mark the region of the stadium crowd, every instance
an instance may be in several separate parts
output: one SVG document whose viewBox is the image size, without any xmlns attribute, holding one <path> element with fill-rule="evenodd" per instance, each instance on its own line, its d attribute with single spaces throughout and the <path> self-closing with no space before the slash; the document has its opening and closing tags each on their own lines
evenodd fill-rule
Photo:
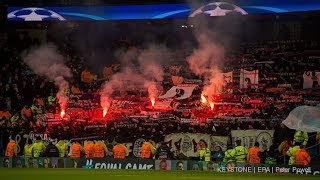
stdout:
<svg viewBox="0 0 320 180">
<path fill-rule="evenodd" d="M 248 150 L 244 150 L 238 141 L 235 148 L 230 148 L 225 152 L 217 152 L 207 149 L 206 143 L 199 143 L 200 156 L 205 162 L 212 158 L 216 160 L 235 161 L 241 162 L 247 160 L 256 164 L 262 158 L 272 161 L 268 157 L 275 158 L 282 155 L 290 156 L 289 164 L 296 163 L 294 159 L 296 152 L 307 153 L 304 149 L 307 145 L 314 145 L 319 139 L 319 134 L 309 139 L 305 133 L 288 129 L 281 122 L 293 108 L 306 102 L 288 103 L 281 108 L 272 103 L 267 106 L 261 107 L 258 112 L 253 113 L 249 116 L 261 121 L 241 121 L 236 119 L 229 122 L 213 122 L 206 123 L 202 126 L 198 125 L 181 124 L 180 122 L 160 122 L 151 126 L 145 125 L 142 119 L 131 120 L 131 124 L 109 124 L 105 127 L 93 128 L 85 128 L 90 125 L 104 125 L 100 122 L 89 122 L 65 121 L 51 126 L 43 125 L 35 116 L 51 112 L 58 113 L 59 109 L 55 95 L 57 91 L 55 85 L 42 77 L 35 75 L 21 59 L 21 53 L 29 47 L 40 44 L 39 40 L 33 39 L 26 34 L 18 36 L 3 33 L 0 40 L 1 71 L 0 82 L 0 116 L 1 148 L 2 154 L 10 157 L 15 155 L 15 145 L 13 140 L 9 141 L 9 136 L 18 133 L 48 133 L 52 138 L 65 139 L 90 135 L 98 135 L 100 139 L 120 142 L 127 141 L 131 138 L 142 137 L 150 138 L 157 142 L 163 141 L 163 136 L 172 133 L 188 132 L 230 136 L 231 130 L 264 129 L 275 130 L 274 145 L 263 154 L 259 154 L 258 144 Z M 275 81 L 267 78 L 261 79 L 260 83 L 265 85 L 258 92 L 266 92 L 267 87 L 273 87 L 278 84 L 291 84 L 293 88 L 302 87 L 303 82 L 302 75 L 305 71 L 316 71 L 320 64 L 320 58 L 313 55 L 320 51 L 320 42 L 284 41 L 282 42 L 270 42 L 241 45 L 239 51 L 227 54 L 224 71 L 235 70 L 242 68 L 251 68 L 260 69 L 261 75 L 277 77 Z M 83 151 L 83 156 L 98 157 L 103 157 L 108 154 L 108 149 L 104 143 L 100 141 L 88 143 L 85 147 L 75 142 L 71 147 L 71 154 L 62 140 L 56 145 L 49 144 L 46 148 L 38 139 L 32 146 L 30 141 L 25 147 L 24 156 L 29 157 L 36 157 L 43 156 L 54 157 L 58 156 L 63 157 L 69 155 L 74 158 L 80 157 Z M 103 72 L 94 74 L 87 69 L 84 64 L 78 62 L 84 61 L 77 54 L 67 54 L 67 64 L 72 70 L 74 79 L 71 84 L 70 93 L 74 95 L 81 94 L 96 94 L 102 82 L 99 78 L 104 79 Z M 152 154 L 162 157 L 162 151 L 167 151 L 168 156 L 171 152 L 163 143 L 156 152 L 154 145 L 150 143 L 142 147 L 142 158 L 152 158 Z M 124 145 L 117 145 L 109 149 L 113 149 L 114 158 L 122 158 L 128 153 Z M 184 73 L 188 74 L 188 67 L 183 67 L 177 75 L 184 76 Z M 275 101 L 282 98 L 280 93 L 272 95 Z M 310 99 L 311 95 L 305 94 L 303 98 Z M 290 90 L 288 95 L 298 93 Z M 258 62 L 273 61 L 273 63 L 260 63 Z M 166 71 L 170 74 L 169 67 L 165 67 Z M 169 84 L 163 86 L 171 87 L 173 83 Z M 276 156 L 276 151 L 279 145 L 279 150 Z M 320 87 L 316 83 L 315 88 Z M 245 153 L 239 156 L 239 152 Z M 67 47 L 69 53 L 71 48 Z M 248 88 L 248 92 L 253 90 Z"/>
</svg>

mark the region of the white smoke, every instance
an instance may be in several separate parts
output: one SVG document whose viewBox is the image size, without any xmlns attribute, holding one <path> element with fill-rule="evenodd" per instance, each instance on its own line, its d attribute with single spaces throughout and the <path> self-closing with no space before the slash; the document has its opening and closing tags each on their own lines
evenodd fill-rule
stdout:
<svg viewBox="0 0 320 180">
<path fill-rule="evenodd" d="M 52 44 L 47 44 L 30 50 L 27 54 L 23 55 L 23 59 L 26 64 L 39 76 L 43 76 L 55 84 L 58 88 L 58 92 L 56 96 L 62 110 L 65 110 L 68 100 L 68 96 L 66 95 L 66 91 L 69 87 L 69 83 L 64 78 L 72 78 L 72 74 L 70 69 L 64 64 L 64 58 L 58 51 L 56 46 Z"/>
</svg>

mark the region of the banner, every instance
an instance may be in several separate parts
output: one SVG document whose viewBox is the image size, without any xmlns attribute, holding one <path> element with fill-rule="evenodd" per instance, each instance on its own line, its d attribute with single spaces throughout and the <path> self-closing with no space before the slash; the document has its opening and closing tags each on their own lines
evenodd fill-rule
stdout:
<svg viewBox="0 0 320 180">
<path fill-rule="evenodd" d="M 222 73 L 224 81 L 226 87 L 229 87 L 233 85 L 233 71 L 229 71 L 231 72 L 223 73 Z M 233 89 L 224 88 L 224 91 L 227 93 L 232 93 L 233 91 Z"/>
<path fill-rule="evenodd" d="M 96 169 L 126 169 L 145 170 L 150 170 L 154 169 L 155 164 L 154 160 L 148 159 L 132 159 L 128 158 L 124 159 L 102 158 L 97 158 L 95 159 L 86 159 L 84 163 L 84 161 L 80 162 L 82 163 L 82 168 Z"/>
<path fill-rule="evenodd" d="M 259 84 L 259 70 L 248 71 L 243 69 L 241 69 L 240 72 L 240 88 L 246 88 L 250 87 L 250 86 L 255 84 Z"/>
<path fill-rule="evenodd" d="M 259 142 L 260 146 L 260 147 L 262 150 L 263 151 L 267 149 L 272 145 L 273 141 L 274 130 L 233 130 L 231 131 L 232 141 L 233 145 L 235 145 L 235 141 L 239 139 L 240 141 L 241 139 L 241 144 L 247 148 L 248 149 L 253 146 L 255 142 Z"/>
<path fill-rule="evenodd" d="M 170 74 L 175 75 L 179 74 L 181 70 L 182 66 L 170 66 L 169 69 Z"/>
<path fill-rule="evenodd" d="M 193 91 L 196 87 L 196 85 L 180 85 L 178 86 L 174 86 L 163 95 L 159 96 L 160 99 L 168 98 L 172 98 L 174 97 L 179 100 L 186 99 L 190 97 L 192 95 Z"/>
<path fill-rule="evenodd" d="M 306 71 L 305 73 L 304 71 L 303 78 L 303 89 L 308 89 L 313 87 L 313 85 L 312 72 L 310 71 Z"/>
<path fill-rule="evenodd" d="M 209 134 L 191 133 L 176 133 L 174 134 L 166 135 L 164 139 L 165 143 L 167 143 L 173 152 L 180 152 L 186 156 L 189 157 L 198 157 L 199 155 L 197 148 L 197 145 L 200 140 L 204 140 L 208 145 L 209 148 L 220 148 L 225 151 L 227 147 L 228 137 L 224 136 L 210 136 Z"/>
<path fill-rule="evenodd" d="M 28 140 L 32 141 L 33 143 L 35 142 L 37 137 L 40 137 L 41 141 L 44 142 L 45 145 L 48 145 L 51 140 L 55 145 L 58 141 L 59 140 L 55 138 L 55 139 L 50 138 L 48 134 L 44 133 L 45 134 L 33 133 L 32 132 L 28 134 L 17 134 L 12 137 L 16 142 L 17 144 L 17 153 L 20 155 L 22 155 L 25 144 L 29 141 Z"/>
<path fill-rule="evenodd" d="M 318 86 L 316 85 L 320 85 L 320 72 L 309 71 L 305 71 L 303 75 L 303 89 L 308 89 L 313 88 Z"/>
<path fill-rule="evenodd" d="M 168 99 L 164 100 L 155 101 L 155 103 L 153 107 L 155 109 L 159 109 L 166 110 L 171 108 L 171 104 L 173 100 L 171 99 Z"/>
</svg>

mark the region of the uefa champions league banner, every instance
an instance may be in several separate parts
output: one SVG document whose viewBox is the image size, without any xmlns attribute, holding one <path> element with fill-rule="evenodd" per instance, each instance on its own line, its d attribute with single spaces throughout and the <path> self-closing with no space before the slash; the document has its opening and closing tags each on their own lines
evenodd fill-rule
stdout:
<svg viewBox="0 0 320 180">
<path fill-rule="evenodd" d="M 227 149 L 227 145 L 229 138 L 230 137 L 224 136 L 212 136 L 208 134 L 192 133 L 176 133 L 174 134 L 170 134 L 165 136 L 164 141 L 171 149 L 172 150 L 170 151 L 183 153 L 185 156 L 190 157 L 199 157 L 199 153 L 197 147 L 198 141 L 203 140 L 208 144 L 209 148 L 214 149 L 221 149 L 222 151 L 226 151 Z"/>
<path fill-rule="evenodd" d="M 233 146 L 234 145 L 236 140 L 241 140 L 242 145 L 243 145 L 248 149 L 253 146 L 255 142 L 259 142 L 260 146 L 260 147 L 262 150 L 263 151 L 267 149 L 271 146 L 273 142 L 274 130 L 232 130 L 231 133 Z"/>
<path fill-rule="evenodd" d="M 263 1 L 259 0 L 251 1 L 237 1 L 233 4 L 230 3 L 223 0 L 215 2 L 201 3 L 197 6 L 186 3 L 166 4 L 131 5 L 96 6 L 80 6 L 40 7 L 8 7 L 7 13 L 8 11 L 7 17 L 9 21 L 50 21 L 54 20 L 58 21 L 73 20 L 113 20 L 136 19 L 153 19 L 176 18 L 184 18 L 200 16 L 223 16 L 231 14 L 236 15 L 258 14 L 265 13 L 281 13 L 303 11 L 312 11 L 320 9 L 320 2 L 313 0 L 273 0 Z"/>
</svg>

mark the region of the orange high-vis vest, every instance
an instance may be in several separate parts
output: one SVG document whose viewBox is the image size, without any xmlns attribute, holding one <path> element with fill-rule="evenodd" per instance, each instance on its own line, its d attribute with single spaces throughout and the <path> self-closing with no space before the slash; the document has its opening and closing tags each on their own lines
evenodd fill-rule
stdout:
<svg viewBox="0 0 320 180">
<path fill-rule="evenodd" d="M 295 155 L 295 165 L 302 166 L 307 166 L 309 165 L 311 160 L 310 156 L 307 151 L 303 148 L 299 150 L 298 150 Z"/>
<path fill-rule="evenodd" d="M 93 158 L 94 156 L 94 146 L 93 142 L 87 142 L 89 143 L 85 144 L 84 148 L 86 156 L 86 158 Z"/>
<path fill-rule="evenodd" d="M 15 147 L 16 145 L 15 141 L 11 140 L 10 141 L 7 145 L 5 156 L 8 157 L 13 157 L 15 153 Z"/>
<path fill-rule="evenodd" d="M 126 154 L 125 152 L 125 148 L 121 145 L 117 145 L 115 146 L 114 146 L 113 150 L 115 160 L 116 159 L 124 159 Z"/>
<path fill-rule="evenodd" d="M 104 149 L 104 145 L 100 143 L 95 143 L 94 146 L 94 157 L 97 158 L 103 158 L 104 156 L 104 151 L 105 151 Z"/>
<path fill-rule="evenodd" d="M 37 98 L 37 105 L 44 106 L 44 102 L 42 98 Z"/>
<path fill-rule="evenodd" d="M 72 150 L 71 154 L 71 158 L 80 158 L 81 156 L 81 150 L 82 148 L 80 144 L 76 143 L 72 145 L 71 148 L 71 152 Z"/>
<path fill-rule="evenodd" d="M 11 116 L 10 112 L 8 111 L 0 111 L 0 119 L 3 117 L 5 117 L 6 120 L 9 120 Z"/>
<path fill-rule="evenodd" d="M 24 107 L 22 111 L 23 111 L 23 114 L 27 117 L 31 117 L 31 109 L 30 108 L 26 108 Z"/>
<path fill-rule="evenodd" d="M 141 158 L 146 158 L 147 159 L 151 157 L 151 149 L 150 144 L 143 143 L 145 144 L 142 145 L 141 152 Z"/>
<path fill-rule="evenodd" d="M 258 155 L 259 152 L 261 152 L 261 149 L 258 147 L 254 147 L 256 146 L 252 147 L 249 149 L 249 156 L 248 163 L 260 163 L 260 157 Z"/>
</svg>

